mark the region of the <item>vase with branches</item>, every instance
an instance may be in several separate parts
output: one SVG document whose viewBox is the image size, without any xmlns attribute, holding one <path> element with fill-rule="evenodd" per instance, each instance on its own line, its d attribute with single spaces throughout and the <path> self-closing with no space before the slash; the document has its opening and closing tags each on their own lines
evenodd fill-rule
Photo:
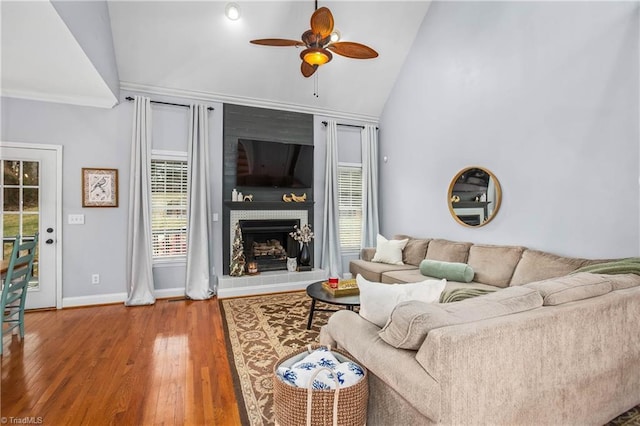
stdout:
<svg viewBox="0 0 640 426">
<path fill-rule="evenodd" d="M 314 234 L 309 224 L 305 224 L 302 227 L 294 226 L 294 230 L 288 234 L 296 241 L 300 244 L 300 252 L 298 262 L 299 260 L 300 265 L 307 266 L 310 264 L 310 260 L 309 244 L 314 238 Z"/>
</svg>

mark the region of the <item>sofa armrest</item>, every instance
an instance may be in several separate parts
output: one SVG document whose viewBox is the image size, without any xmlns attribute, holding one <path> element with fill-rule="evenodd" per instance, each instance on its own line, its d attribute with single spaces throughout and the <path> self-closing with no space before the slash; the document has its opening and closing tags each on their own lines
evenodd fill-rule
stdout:
<svg viewBox="0 0 640 426">
<path fill-rule="evenodd" d="M 360 259 L 363 260 L 367 261 L 371 261 L 373 258 L 376 252 L 376 248 L 374 247 L 365 247 L 367 248 L 362 248 L 360 254 Z"/>
<path fill-rule="evenodd" d="M 347 310 L 341 310 L 334 313 L 329 319 L 327 324 L 321 328 L 320 343 L 325 345 L 330 344 L 351 354 L 355 360 L 366 368 L 418 411 L 422 415 L 430 419 L 435 423 L 440 419 L 441 395 L 440 386 L 425 370 L 416 360 L 416 351 L 398 350 L 384 342 L 378 335 L 380 328 L 363 318 L 357 313 Z"/>
</svg>

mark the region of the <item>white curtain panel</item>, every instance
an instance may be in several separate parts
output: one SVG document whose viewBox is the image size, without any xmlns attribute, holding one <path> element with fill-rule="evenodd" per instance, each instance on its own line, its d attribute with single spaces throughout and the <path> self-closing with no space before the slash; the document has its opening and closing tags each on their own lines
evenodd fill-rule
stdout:
<svg viewBox="0 0 640 426">
<path fill-rule="evenodd" d="M 128 222 L 127 266 L 127 299 L 124 304 L 128 306 L 153 304 L 155 302 L 152 263 L 151 201 L 150 203 L 151 191 L 150 173 L 151 163 L 151 117 L 150 98 L 135 96 L 134 107 L 130 170 L 129 211 Z"/>
<path fill-rule="evenodd" d="M 327 120 L 325 179 L 323 234 L 321 257 L 321 267 L 333 277 L 342 276 L 342 263 L 339 234 L 338 173 L 337 128 L 337 123 L 333 120 Z"/>
<path fill-rule="evenodd" d="M 362 160 L 362 222 L 361 247 L 376 247 L 376 239 L 379 232 L 378 199 L 378 143 L 377 130 L 374 125 L 365 125 L 361 132 Z"/>
<path fill-rule="evenodd" d="M 187 230 L 187 256 L 185 294 L 189 299 L 202 300 L 210 298 L 214 292 L 211 283 L 211 264 L 210 245 L 212 233 L 212 224 L 209 218 L 211 210 L 211 196 L 209 172 L 208 135 L 208 111 L 205 105 L 190 105 L 190 120 L 188 150 L 189 173 L 188 177 Z"/>
</svg>

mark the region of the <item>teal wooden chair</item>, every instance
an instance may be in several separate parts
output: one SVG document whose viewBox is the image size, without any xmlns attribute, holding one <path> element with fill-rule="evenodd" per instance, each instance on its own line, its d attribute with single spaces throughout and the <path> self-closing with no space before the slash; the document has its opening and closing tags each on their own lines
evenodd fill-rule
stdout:
<svg viewBox="0 0 640 426">
<path fill-rule="evenodd" d="M 32 241 L 26 241 L 20 240 L 20 236 L 16 236 L 3 285 L 0 303 L 0 311 L 2 314 L 2 338 L 5 334 L 9 334 L 14 328 L 19 327 L 20 339 L 24 338 L 24 312 L 27 293 L 29 283 L 32 278 L 34 258 L 38 240 L 37 232 Z M 0 341 L 0 355 L 2 355 L 3 344 Z"/>
</svg>

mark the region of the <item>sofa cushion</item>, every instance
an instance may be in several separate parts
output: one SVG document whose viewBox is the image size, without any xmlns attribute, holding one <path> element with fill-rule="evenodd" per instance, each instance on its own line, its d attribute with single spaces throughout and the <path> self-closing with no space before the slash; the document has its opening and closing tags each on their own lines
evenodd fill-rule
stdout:
<svg viewBox="0 0 640 426">
<path fill-rule="evenodd" d="M 446 280 L 426 280 L 422 282 L 407 284 L 385 284 L 368 281 L 359 274 L 356 279 L 360 293 L 360 315 L 364 318 L 380 327 L 385 325 L 393 308 L 399 303 L 404 301 L 415 300 L 430 303 L 438 301 L 440 295 L 446 284 Z"/>
<path fill-rule="evenodd" d="M 589 263 L 587 259 L 572 258 L 564 257 L 541 251 L 526 249 L 523 253 L 511 279 L 510 285 L 520 285 L 528 283 L 566 275 L 574 271 L 585 264 Z"/>
<path fill-rule="evenodd" d="M 430 241 L 427 250 L 426 259 L 452 262 L 467 263 L 468 254 L 471 243 L 463 242 L 457 242 L 441 239 L 435 239 Z"/>
<path fill-rule="evenodd" d="M 425 276 L 421 274 L 417 267 L 412 266 L 412 269 L 397 270 L 391 271 L 387 271 L 382 273 L 380 282 L 388 284 L 403 283 L 410 283 L 417 282 L 425 280 Z"/>
<path fill-rule="evenodd" d="M 392 312 L 388 322 L 379 334 L 384 341 L 397 348 L 414 350 L 418 350 L 426 337 L 431 330 L 443 327 L 482 320 L 529 310 L 542 306 L 542 298 L 536 289 L 521 287 L 511 287 L 485 295 L 446 304 L 432 304 L 416 301 L 405 302 L 398 304 Z"/>
<path fill-rule="evenodd" d="M 377 234 L 377 241 L 376 252 L 372 260 L 370 261 L 375 262 L 397 265 L 403 265 L 403 257 L 402 253 L 409 239 L 399 240 L 387 240 L 384 236 Z"/>
<path fill-rule="evenodd" d="M 584 272 L 527 284 L 522 287 L 533 288 L 539 292 L 543 298 L 543 305 L 548 306 L 553 306 L 598 296 L 609 293 L 612 289 L 612 284 L 608 277 Z"/>
<path fill-rule="evenodd" d="M 474 281 L 501 287 L 508 287 L 515 269 L 524 251 L 524 247 L 508 246 L 482 245 L 475 244 L 469 248 L 468 263 L 475 273 Z"/>
<path fill-rule="evenodd" d="M 474 270 L 468 265 L 463 263 L 453 262 L 435 261 L 437 260 L 424 259 L 419 266 L 420 271 L 422 275 L 438 278 L 463 282 L 471 282 L 474 278 Z"/>
<path fill-rule="evenodd" d="M 395 235 L 392 239 L 399 240 L 408 239 L 407 245 L 405 247 L 403 251 L 403 263 L 418 266 L 425 257 L 430 239 L 421 239 L 413 238 L 409 236 L 405 235 Z"/>
<path fill-rule="evenodd" d="M 393 265 L 382 263 L 376 263 L 358 259 L 350 262 L 349 269 L 351 273 L 354 277 L 360 274 L 369 281 L 382 282 L 381 274 L 392 271 L 409 271 L 414 270 L 419 273 L 418 269 L 412 265 Z M 419 280 L 414 280 L 414 282 L 424 280 L 424 276 L 421 276 Z"/>
<path fill-rule="evenodd" d="M 640 275 L 632 274 L 618 274 L 614 275 L 606 275 L 611 282 L 613 291 L 618 290 L 639 286 L 640 286 Z"/>
</svg>

